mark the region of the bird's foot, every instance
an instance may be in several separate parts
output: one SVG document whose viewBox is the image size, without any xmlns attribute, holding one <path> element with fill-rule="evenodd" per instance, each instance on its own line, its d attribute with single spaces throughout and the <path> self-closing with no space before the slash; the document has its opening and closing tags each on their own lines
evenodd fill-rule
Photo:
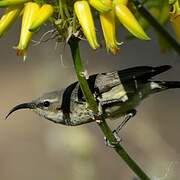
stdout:
<svg viewBox="0 0 180 180">
<path fill-rule="evenodd" d="M 104 141 L 105 145 L 111 148 L 116 148 L 114 147 L 118 144 L 121 144 L 122 142 L 122 137 L 120 137 L 116 131 L 115 129 L 113 132 L 113 134 L 116 140 L 115 142 L 111 142 L 105 137 L 104 136 Z"/>
</svg>

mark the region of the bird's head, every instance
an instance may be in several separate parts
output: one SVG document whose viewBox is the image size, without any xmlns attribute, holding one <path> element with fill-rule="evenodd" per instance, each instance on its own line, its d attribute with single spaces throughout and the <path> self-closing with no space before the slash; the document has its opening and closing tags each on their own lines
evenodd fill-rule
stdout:
<svg viewBox="0 0 180 180">
<path fill-rule="evenodd" d="M 9 115 L 18 110 L 23 109 L 30 109 L 34 111 L 41 116 L 51 121 L 64 124 L 63 119 L 63 113 L 61 108 L 62 100 L 62 92 L 60 91 L 56 91 L 48 93 L 47 93 L 42 96 L 39 98 L 28 103 L 23 103 L 18 105 L 11 109 L 9 113 L 7 114 L 6 119 L 10 116 Z"/>
</svg>

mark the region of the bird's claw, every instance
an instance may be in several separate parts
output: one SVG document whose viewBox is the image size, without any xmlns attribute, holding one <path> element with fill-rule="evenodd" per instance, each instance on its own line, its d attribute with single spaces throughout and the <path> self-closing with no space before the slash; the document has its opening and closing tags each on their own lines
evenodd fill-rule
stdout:
<svg viewBox="0 0 180 180">
<path fill-rule="evenodd" d="M 122 142 L 122 137 L 120 137 L 116 131 L 115 129 L 113 132 L 113 134 L 116 140 L 115 142 L 111 142 L 105 137 L 104 136 L 104 141 L 105 145 L 111 148 L 116 148 L 114 147 L 118 144 L 121 144 Z"/>
<path fill-rule="evenodd" d="M 118 143 L 122 143 L 122 137 L 119 136 L 117 131 L 115 130 L 113 130 L 113 134 L 116 139 L 116 140 Z"/>
</svg>

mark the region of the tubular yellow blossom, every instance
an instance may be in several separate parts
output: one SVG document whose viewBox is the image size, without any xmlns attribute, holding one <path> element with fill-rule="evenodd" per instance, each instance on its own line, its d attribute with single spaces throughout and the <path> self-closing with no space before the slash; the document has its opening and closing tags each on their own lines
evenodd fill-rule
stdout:
<svg viewBox="0 0 180 180">
<path fill-rule="evenodd" d="M 30 41 L 33 34 L 33 33 L 29 31 L 29 28 L 32 22 L 33 21 L 34 21 L 35 16 L 39 9 L 39 5 L 37 3 L 31 2 L 29 2 L 25 4 L 23 16 L 22 21 L 21 33 L 19 43 L 17 49 L 17 55 L 23 55 L 25 54 L 28 47 Z"/>
<path fill-rule="evenodd" d="M 140 39 L 144 40 L 148 40 L 150 39 L 146 34 L 134 16 L 128 8 L 128 7 L 122 4 L 116 4 L 115 8 L 116 14 L 120 22 L 126 27 L 129 32 L 130 32 L 135 36 Z"/>
<path fill-rule="evenodd" d="M 89 0 L 90 5 L 100 12 L 103 13 L 110 11 L 112 8 L 112 4 L 113 6 L 112 1 L 113 0 Z"/>
<path fill-rule="evenodd" d="M 127 5 L 128 4 L 128 0 L 114 0 L 113 2 L 116 6 L 116 4 L 120 4 Z"/>
<path fill-rule="evenodd" d="M 23 4 L 31 0 L 0 0 L 0 7 L 3 8 L 1 7 L 6 7 L 10 6 Z"/>
<path fill-rule="evenodd" d="M 16 18 L 20 13 L 22 9 L 22 6 L 15 6 L 17 7 L 7 8 L 6 11 L 2 17 L 1 16 L 0 23 L 0 37 L 7 31 L 15 20 Z"/>
<path fill-rule="evenodd" d="M 120 43 L 118 43 L 116 39 L 115 22 L 115 14 L 114 10 L 111 11 L 107 13 L 104 13 L 100 14 L 100 20 L 103 32 L 103 33 L 105 40 L 106 45 L 108 52 L 109 50 L 114 54 L 116 54 L 118 51 L 119 50 L 118 45 L 120 45 Z"/>
<path fill-rule="evenodd" d="M 48 18 L 52 15 L 54 10 L 52 5 L 46 4 L 44 4 L 36 14 L 36 18 L 35 16 L 34 20 L 31 25 L 29 29 L 29 30 L 33 32 L 34 31 L 38 30 L 42 24 L 46 21 L 47 21 Z"/>
<path fill-rule="evenodd" d="M 91 12 L 88 2 L 83 0 L 84 1 L 76 1 L 74 4 L 74 8 L 76 15 L 83 30 L 84 34 L 86 37 L 89 43 L 93 49 L 97 49 L 99 46 L 99 44 L 98 44 L 96 35 L 94 23 Z"/>
<path fill-rule="evenodd" d="M 179 42 L 180 42 L 180 5 L 178 0 L 176 0 L 173 5 L 173 11 L 170 13 L 171 17 L 171 21 L 174 31 Z"/>
</svg>

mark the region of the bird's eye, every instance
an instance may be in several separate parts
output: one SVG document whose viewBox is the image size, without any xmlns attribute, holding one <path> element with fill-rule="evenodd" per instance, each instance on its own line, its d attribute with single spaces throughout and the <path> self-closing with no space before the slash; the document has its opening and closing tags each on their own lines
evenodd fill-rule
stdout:
<svg viewBox="0 0 180 180">
<path fill-rule="evenodd" d="M 50 106 L 50 102 L 48 101 L 44 101 L 43 104 L 44 107 L 49 107 Z"/>
</svg>

